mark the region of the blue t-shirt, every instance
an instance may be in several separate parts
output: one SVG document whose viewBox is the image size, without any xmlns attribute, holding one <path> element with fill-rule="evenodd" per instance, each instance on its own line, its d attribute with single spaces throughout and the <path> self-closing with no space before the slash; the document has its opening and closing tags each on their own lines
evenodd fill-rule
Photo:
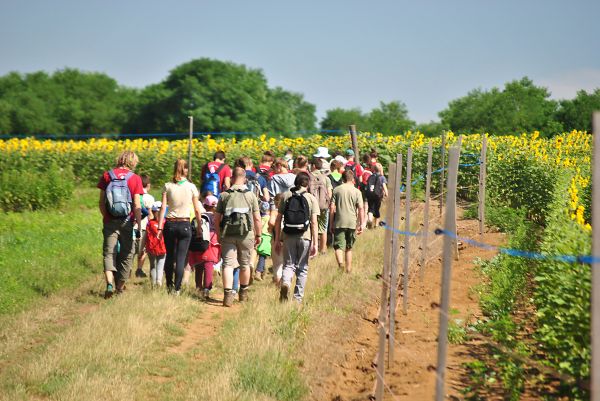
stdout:
<svg viewBox="0 0 600 401">
<path fill-rule="evenodd" d="M 256 179 L 260 187 L 262 194 L 262 190 L 267 187 L 267 182 L 265 178 L 261 175 L 249 170 L 246 170 L 246 177 Z"/>
</svg>

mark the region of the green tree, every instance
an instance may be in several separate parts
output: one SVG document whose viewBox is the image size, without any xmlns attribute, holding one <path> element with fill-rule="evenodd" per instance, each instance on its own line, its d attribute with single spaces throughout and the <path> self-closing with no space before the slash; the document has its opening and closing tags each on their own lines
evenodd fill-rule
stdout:
<svg viewBox="0 0 600 401">
<path fill-rule="evenodd" d="M 316 129 L 316 119 L 315 115 L 316 107 L 312 104 L 305 101 L 302 94 L 290 92 L 278 87 L 269 90 L 267 102 L 268 114 L 269 130 L 277 132 L 282 132 L 286 133 L 290 132 Z"/>
<path fill-rule="evenodd" d="M 592 129 L 591 120 L 592 112 L 600 110 L 600 88 L 596 88 L 593 92 L 588 93 L 583 90 L 578 91 L 576 97 L 571 100 L 561 100 L 559 103 L 559 107 L 556 113 L 556 120 L 567 130 L 584 130 L 590 132 Z"/>
<path fill-rule="evenodd" d="M 424 134 L 425 136 L 430 137 L 440 136 L 444 130 L 450 129 L 439 121 L 431 121 L 426 123 L 421 123 L 416 126 L 416 130 Z"/>
<path fill-rule="evenodd" d="M 367 117 L 368 125 L 372 131 L 390 135 L 393 134 L 403 133 L 406 131 L 414 129 L 416 123 L 408 117 L 408 110 L 405 104 L 399 101 L 393 101 L 389 103 L 381 102 L 379 107 L 372 110 Z"/>
<path fill-rule="evenodd" d="M 349 109 L 335 108 L 326 111 L 326 115 L 321 122 L 321 129 L 326 130 L 347 130 L 349 125 L 355 124 L 360 131 L 369 131 L 370 127 L 368 124 L 368 117 L 358 108 Z"/>
<path fill-rule="evenodd" d="M 549 136 L 562 131 L 562 126 L 554 118 L 558 103 L 549 99 L 550 94 L 546 88 L 535 86 L 528 77 L 505 84 L 504 91 L 494 87 L 489 91 L 484 91 L 477 89 L 470 92 L 465 96 L 451 101 L 446 109 L 440 112 L 441 122 L 455 132 L 487 132 L 500 135 L 538 130 Z"/>
</svg>

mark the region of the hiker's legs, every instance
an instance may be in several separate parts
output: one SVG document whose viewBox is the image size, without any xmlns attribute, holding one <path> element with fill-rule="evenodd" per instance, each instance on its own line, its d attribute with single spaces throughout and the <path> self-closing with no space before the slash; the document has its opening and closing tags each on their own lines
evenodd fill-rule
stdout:
<svg viewBox="0 0 600 401">
<path fill-rule="evenodd" d="M 214 263 L 212 262 L 205 262 L 203 268 L 204 272 L 203 279 L 203 288 L 206 289 L 212 289 L 213 277 L 214 267 Z"/>
<path fill-rule="evenodd" d="M 175 231 L 177 240 L 175 259 L 176 263 L 175 280 L 175 290 L 179 291 L 182 285 L 184 273 L 187 263 L 187 255 L 191 238 L 191 224 L 188 222 L 177 222 Z"/>
<path fill-rule="evenodd" d="M 257 272 L 262 274 L 265 270 L 266 260 L 266 256 L 262 255 L 259 255 L 258 257 L 258 261 L 256 269 Z"/>
<path fill-rule="evenodd" d="M 133 265 L 133 260 L 135 252 L 133 234 L 133 222 L 129 221 L 120 222 L 120 225 L 118 231 L 119 251 L 117 255 L 117 263 L 116 270 L 117 268 L 116 281 L 116 289 L 119 291 L 123 289 L 125 283 L 129 277 L 131 269 Z"/>
<path fill-rule="evenodd" d="M 147 239 L 147 237 L 146 230 L 142 230 L 141 233 L 141 237 L 139 243 L 139 247 L 137 253 L 138 256 L 137 261 L 137 270 L 143 270 L 143 266 L 146 259 L 147 253 L 145 247 Z"/>
<path fill-rule="evenodd" d="M 374 217 L 373 223 L 374 227 L 378 227 L 379 221 L 381 216 L 380 214 L 380 210 L 382 202 L 382 201 L 383 200 L 378 198 L 373 200 L 372 211 L 373 219 Z"/>
<path fill-rule="evenodd" d="M 300 257 L 299 252 L 299 248 L 300 248 L 298 243 L 302 241 L 302 239 L 297 237 L 286 237 L 283 242 L 282 252 L 283 256 L 283 261 L 282 286 L 290 287 L 292 279 L 296 273 L 296 269 L 298 265 Z"/>
<path fill-rule="evenodd" d="M 238 267 L 237 254 L 237 247 L 234 240 L 225 237 L 221 239 L 221 246 L 223 262 L 221 267 L 222 275 L 223 287 L 225 291 L 229 290 L 230 292 L 233 287 L 233 273 L 234 267 Z"/>
<path fill-rule="evenodd" d="M 174 223 L 168 221 L 164 224 L 163 231 L 164 240 L 166 251 L 166 255 L 164 269 L 166 284 L 170 290 L 173 286 L 173 280 L 174 266 L 176 257 L 177 247 L 177 239 L 175 235 L 175 230 Z"/>
<path fill-rule="evenodd" d="M 157 261 L 157 256 L 156 256 L 149 254 L 148 257 L 149 262 L 150 266 L 150 279 L 151 283 L 153 286 L 157 284 L 157 267 L 156 269 Z"/>
<path fill-rule="evenodd" d="M 253 262 L 253 254 L 255 254 L 254 245 L 254 238 L 250 237 L 245 239 L 237 240 L 237 248 L 239 267 L 239 283 L 241 288 L 244 288 L 249 285 L 252 270 Z"/>
<path fill-rule="evenodd" d="M 329 210 L 321 210 L 318 219 L 318 243 L 317 245 L 320 253 L 325 253 L 327 249 L 327 233 L 329 218 Z"/>
<path fill-rule="evenodd" d="M 165 255 L 160 255 L 162 256 L 157 256 L 156 267 L 156 283 L 158 286 L 162 286 L 162 282 L 164 273 L 164 268 L 166 257 Z"/>
<path fill-rule="evenodd" d="M 204 264 L 205 263 L 201 264 L 194 265 L 195 287 L 198 290 L 204 289 L 202 284 L 203 282 L 203 277 L 205 273 Z"/>
<path fill-rule="evenodd" d="M 337 229 L 337 227 L 334 231 L 334 247 L 336 259 L 339 267 L 342 268 L 344 267 L 344 250 L 347 248 L 346 243 L 346 229 Z"/>
<path fill-rule="evenodd" d="M 103 260 L 106 283 L 114 286 L 114 272 L 116 272 L 116 248 L 118 240 L 118 231 L 114 221 L 109 221 L 103 225 Z"/>
<path fill-rule="evenodd" d="M 297 244 L 297 253 L 299 256 L 298 265 L 296 269 L 296 282 L 294 290 L 294 297 L 297 301 L 301 302 L 304 296 L 304 292 L 307 279 L 308 271 L 308 263 L 311 244 L 311 240 L 301 239 Z"/>
<path fill-rule="evenodd" d="M 273 282 L 279 286 L 282 276 L 283 266 L 283 257 L 282 253 L 275 252 L 275 241 L 273 237 L 272 242 L 272 252 L 271 256 L 273 265 Z"/>
<path fill-rule="evenodd" d="M 352 249 L 347 249 L 345 252 L 345 258 L 346 268 L 346 272 L 349 273 L 352 271 Z"/>
</svg>

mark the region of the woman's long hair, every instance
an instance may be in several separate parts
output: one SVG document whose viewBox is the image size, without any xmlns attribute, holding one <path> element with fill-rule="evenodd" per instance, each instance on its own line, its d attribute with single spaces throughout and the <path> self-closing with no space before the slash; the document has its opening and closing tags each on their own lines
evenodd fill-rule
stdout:
<svg viewBox="0 0 600 401">
<path fill-rule="evenodd" d="M 188 165 L 186 160 L 182 159 L 177 159 L 175 162 L 174 166 L 173 177 L 172 182 L 177 183 L 183 179 L 183 178 L 187 178 L 188 169 Z"/>
</svg>

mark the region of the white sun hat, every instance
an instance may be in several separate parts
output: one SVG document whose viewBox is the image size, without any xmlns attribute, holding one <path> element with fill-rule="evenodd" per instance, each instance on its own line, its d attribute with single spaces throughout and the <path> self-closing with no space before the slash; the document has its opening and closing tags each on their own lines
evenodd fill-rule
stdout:
<svg viewBox="0 0 600 401">
<path fill-rule="evenodd" d="M 314 157 L 321 158 L 330 158 L 331 156 L 328 152 L 328 148 L 326 147 L 318 147 L 317 152 L 317 153 L 313 155 Z"/>
</svg>

